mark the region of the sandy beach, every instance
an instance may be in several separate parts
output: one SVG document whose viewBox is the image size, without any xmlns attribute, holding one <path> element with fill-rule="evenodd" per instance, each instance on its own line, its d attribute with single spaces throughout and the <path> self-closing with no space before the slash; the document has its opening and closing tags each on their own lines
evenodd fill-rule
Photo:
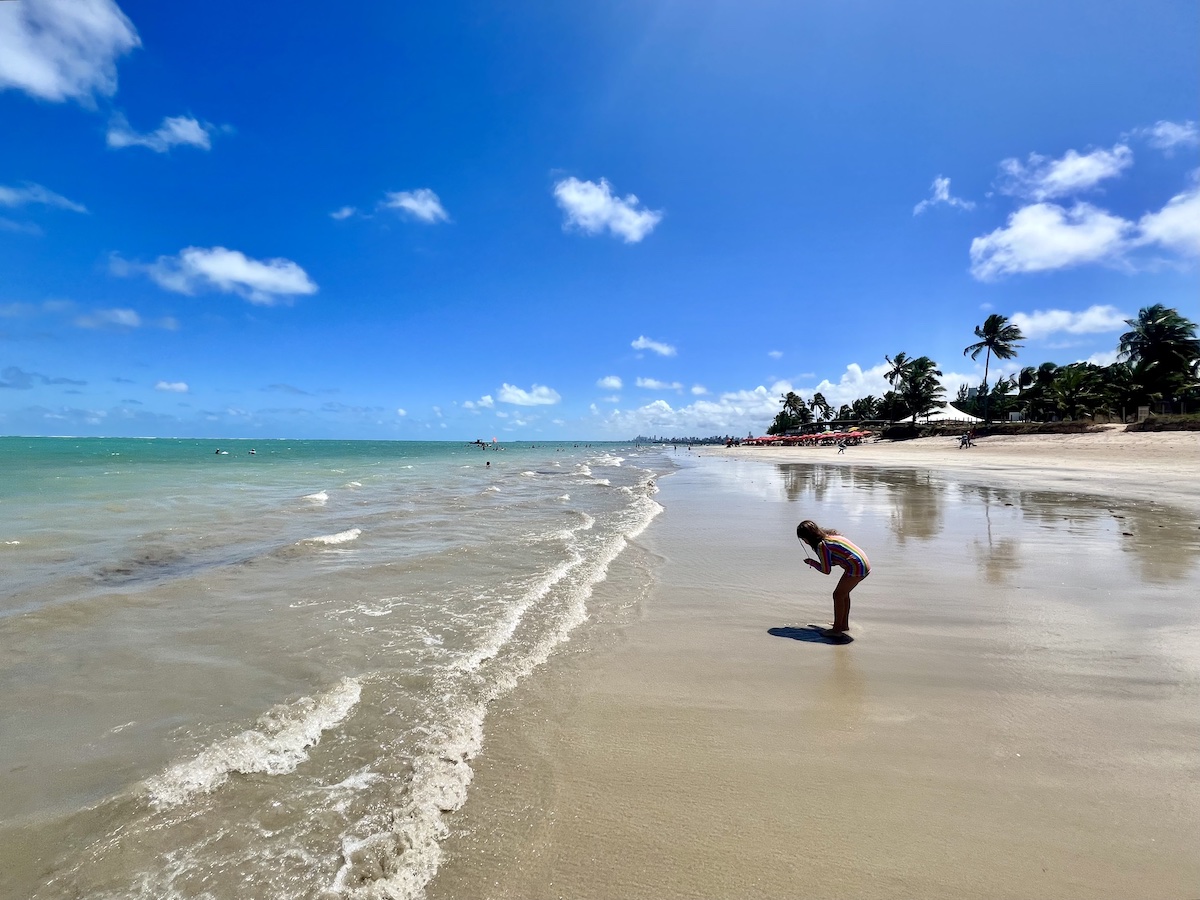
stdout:
<svg viewBox="0 0 1200 900">
<path fill-rule="evenodd" d="M 1200 608 L 1200 434 L 1090 435 L 984 439 L 967 451 L 950 439 L 874 443 L 848 449 L 680 449 L 681 470 L 659 483 L 664 512 L 619 561 L 593 599 L 591 619 L 564 650 L 494 710 L 468 803 L 455 818 L 430 898 L 963 898 L 1190 898 L 1200 896 Z M 806 516 L 842 530 L 870 553 L 875 572 L 855 593 L 850 645 L 820 643 L 802 626 L 829 621 L 832 580 L 805 569 L 793 527 Z"/>
</svg>

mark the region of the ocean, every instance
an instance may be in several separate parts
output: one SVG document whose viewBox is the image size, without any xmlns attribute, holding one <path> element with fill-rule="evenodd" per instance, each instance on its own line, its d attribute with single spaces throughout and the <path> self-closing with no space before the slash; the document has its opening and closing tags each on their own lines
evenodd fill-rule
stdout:
<svg viewBox="0 0 1200 900">
<path fill-rule="evenodd" d="M 664 452 L 632 445 L 545 443 L 480 447 L 463 443 L 36 438 L 0 438 L 0 896 L 45 898 L 419 898 L 439 866 L 449 816 L 465 803 L 491 704 L 529 676 L 588 619 L 593 588 L 660 510 L 654 481 L 674 467 Z"/>
</svg>

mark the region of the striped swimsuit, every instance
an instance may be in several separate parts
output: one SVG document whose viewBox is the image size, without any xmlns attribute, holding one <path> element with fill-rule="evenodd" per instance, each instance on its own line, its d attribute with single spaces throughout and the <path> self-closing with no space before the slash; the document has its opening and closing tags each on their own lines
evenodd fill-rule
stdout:
<svg viewBox="0 0 1200 900">
<path fill-rule="evenodd" d="M 865 553 L 853 543 L 839 535 L 826 537 L 818 545 L 817 561 L 823 574 L 829 574 L 833 566 L 841 566 L 849 576 L 864 577 L 870 574 L 870 563 Z"/>
</svg>

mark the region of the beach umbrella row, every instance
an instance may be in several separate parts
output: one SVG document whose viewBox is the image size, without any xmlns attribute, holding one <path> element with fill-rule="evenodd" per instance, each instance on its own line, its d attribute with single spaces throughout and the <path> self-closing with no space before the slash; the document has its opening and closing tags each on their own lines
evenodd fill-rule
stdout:
<svg viewBox="0 0 1200 900">
<path fill-rule="evenodd" d="M 829 443 L 843 440 L 855 443 L 860 442 L 863 438 L 871 436 L 874 432 L 867 430 L 853 430 L 842 432 L 825 432 L 797 435 L 784 435 L 752 437 L 741 441 L 742 445 L 760 446 L 767 445 L 776 445 L 791 446 L 809 444 Z"/>
</svg>

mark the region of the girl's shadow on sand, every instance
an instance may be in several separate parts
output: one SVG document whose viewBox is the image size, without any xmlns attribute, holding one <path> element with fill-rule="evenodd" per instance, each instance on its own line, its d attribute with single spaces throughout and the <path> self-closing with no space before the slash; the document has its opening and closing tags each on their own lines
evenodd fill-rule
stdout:
<svg viewBox="0 0 1200 900">
<path fill-rule="evenodd" d="M 787 638 L 803 642 L 824 644 L 841 645 L 853 642 L 854 638 L 847 634 L 833 635 L 816 626 L 811 625 L 807 626 L 782 626 L 769 628 L 767 633 L 773 636 Z"/>
</svg>

